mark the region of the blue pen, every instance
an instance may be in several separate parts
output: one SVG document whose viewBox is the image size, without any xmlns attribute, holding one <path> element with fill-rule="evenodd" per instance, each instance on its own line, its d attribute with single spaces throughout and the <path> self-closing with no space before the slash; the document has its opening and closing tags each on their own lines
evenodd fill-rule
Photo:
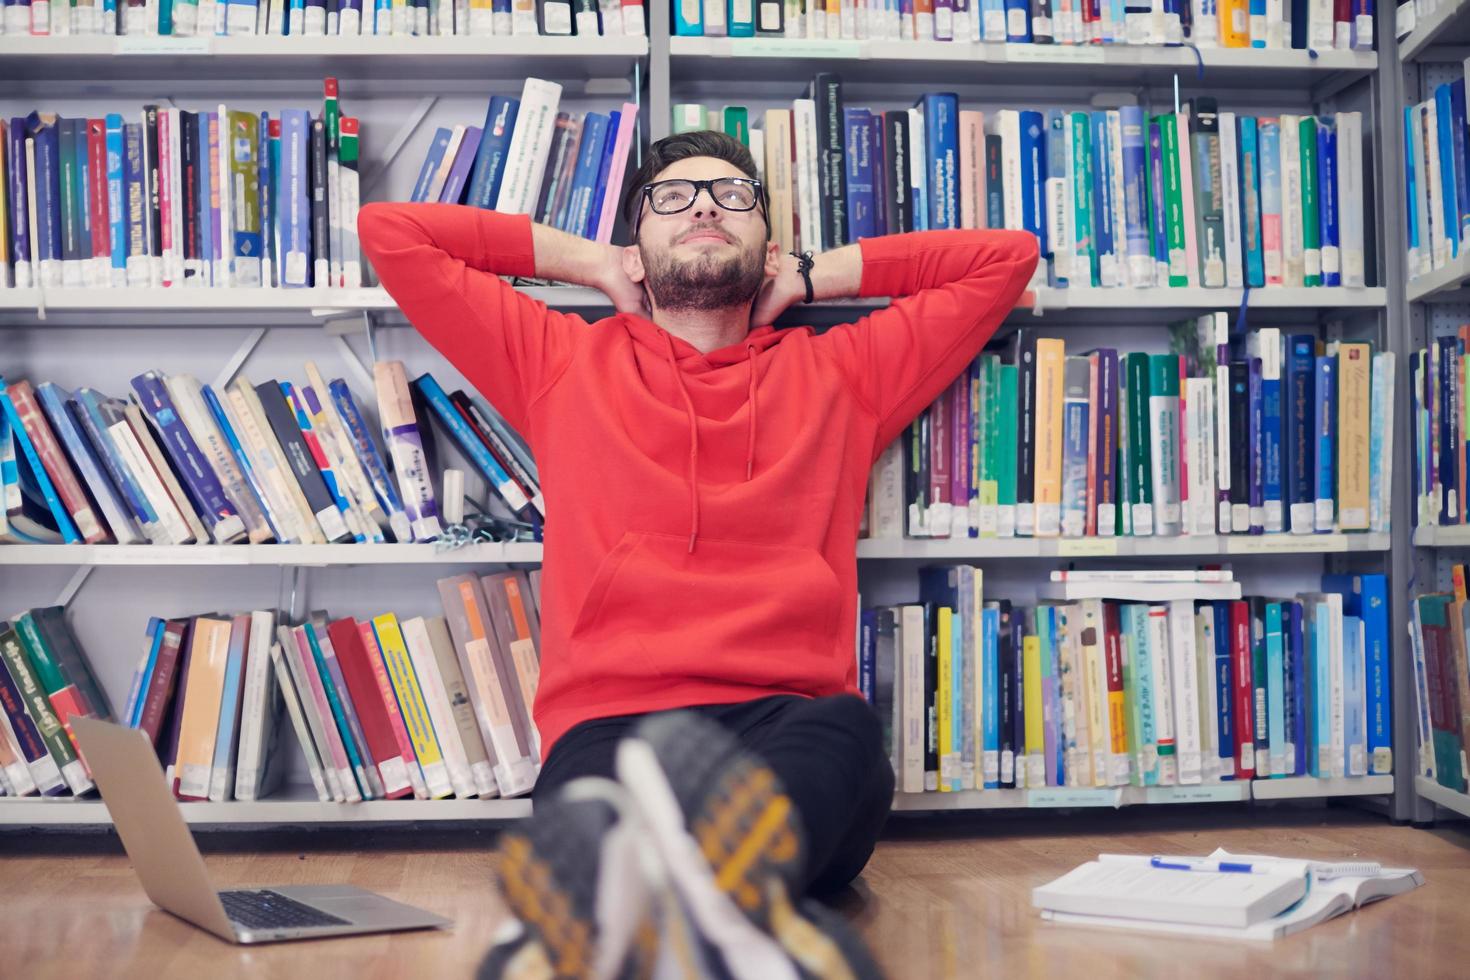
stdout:
<svg viewBox="0 0 1470 980">
<path fill-rule="evenodd" d="M 1150 862 L 1151 867 L 1170 870 L 1217 872 L 1228 873 L 1258 873 L 1256 868 L 1251 864 L 1239 862 L 1221 861 L 1206 859 L 1164 857 L 1154 856 Z M 1259 873 L 1265 873 L 1265 869 L 1261 869 Z"/>
</svg>

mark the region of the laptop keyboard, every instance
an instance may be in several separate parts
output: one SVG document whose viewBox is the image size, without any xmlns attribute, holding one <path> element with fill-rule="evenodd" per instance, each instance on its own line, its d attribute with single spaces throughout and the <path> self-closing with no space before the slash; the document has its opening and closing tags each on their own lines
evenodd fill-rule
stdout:
<svg viewBox="0 0 1470 980">
<path fill-rule="evenodd" d="M 324 912 L 269 890 L 235 890 L 219 892 L 219 896 L 231 921 L 247 929 L 256 930 L 351 925 L 349 921 Z"/>
</svg>

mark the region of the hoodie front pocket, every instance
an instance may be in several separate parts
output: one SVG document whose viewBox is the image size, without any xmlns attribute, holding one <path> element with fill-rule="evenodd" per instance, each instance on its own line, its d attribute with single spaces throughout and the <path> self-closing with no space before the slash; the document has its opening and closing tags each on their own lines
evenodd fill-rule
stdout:
<svg viewBox="0 0 1470 980">
<path fill-rule="evenodd" d="M 815 549 L 700 537 L 694 554 L 689 553 L 687 535 L 626 532 L 600 565 L 571 632 L 569 649 L 573 671 L 586 672 L 586 681 L 638 677 L 820 691 L 843 681 L 850 657 L 839 656 L 839 621 L 844 598 L 835 572 Z"/>
</svg>

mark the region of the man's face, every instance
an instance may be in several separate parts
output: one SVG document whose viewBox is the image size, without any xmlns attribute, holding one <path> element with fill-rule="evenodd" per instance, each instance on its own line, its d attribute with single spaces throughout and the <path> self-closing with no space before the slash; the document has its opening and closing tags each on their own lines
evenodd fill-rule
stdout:
<svg viewBox="0 0 1470 980">
<path fill-rule="evenodd" d="M 657 310 L 718 309 L 750 304 L 766 278 L 779 272 L 778 245 L 767 241 L 765 217 L 760 205 L 745 212 L 727 210 L 716 204 L 702 188 L 690 208 L 670 216 L 654 213 L 646 197 L 639 202 L 641 212 L 636 243 L 624 251 L 624 269 L 634 282 L 645 282 Z M 678 161 L 657 174 L 653 180 L 684 179 L 695 180 L 746 176 L 733 165 L 713 157 L 696 157 Z"/>
</svg>

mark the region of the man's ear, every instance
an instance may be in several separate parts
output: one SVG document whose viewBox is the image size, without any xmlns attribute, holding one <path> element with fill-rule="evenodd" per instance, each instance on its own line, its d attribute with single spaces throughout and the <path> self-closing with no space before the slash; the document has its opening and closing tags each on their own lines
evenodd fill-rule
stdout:
<svg viewBox="0 0 1470 980">
<path fill-rule="evenodd" d="M 779 243 L 769 240 L 766 244 L 766 253 L 764 267 L 765 277 L 772 278 L 778 275 L 781 269 L 781 255 Z"/>
<path fill-rule="evenodd" d="M 640 249 L 635 245 L 624 246 L 622 254 L 622 268 L 630 280 L 635 283 L 642 283 L 646 276 L 646 271 L 643 264 Z"/>
</svg>

